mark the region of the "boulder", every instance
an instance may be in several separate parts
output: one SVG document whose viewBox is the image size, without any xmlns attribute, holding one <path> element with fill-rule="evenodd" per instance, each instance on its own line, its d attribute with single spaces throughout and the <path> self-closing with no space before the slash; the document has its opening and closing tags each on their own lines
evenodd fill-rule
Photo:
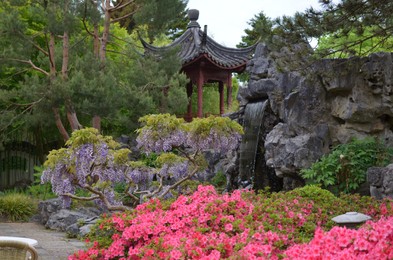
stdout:
<svg viewBox="0 0 393 260">
<path fill-rule="evenodd" d="M 393 164 L 389 164 L 388 166 L 384 167 L 372 167 L 368 169 L 367 174 L 367 181 L 369 182 L 370 186 L 370 192 L 371 196 L 375 197 L 376 199 L 391 198 L 393 199 Z"/>
<path fill-rule="evenodd" d="M 92 218 L 83 219 L 79 219 L 78 222 L 66 227 L 66 232 L 69 237 L 77 237 L 82 238 L 86 236 L 94 225 L 99 219 L 98 217 L 90 217 Z"/>
<path fill-rule="evenodd" d="M 74 210 L 64 209 L 62 207 L 62 202 L 60 198 L 51 199 L 49 200 L 39 202 L 39 213 L 32 219 L 46 226 L 47 228 L 65 232 L 71 237 L 84 237 L 89 231 L 92 225 L 97 221 L 99 217 L 104 211 L 96 207 L 80 207 Z"/>
<path fill-rule="evenodd" d="M 313 132 L 305 133 L 302 135 L 298 135 L 293 132 L 287 124 L 280 123 L 273 128 L 273 130 L 266 136 L 265 143 L 265 158 L 267 166 L 274 168 L 276 170 L 276 174 L 281 177 L 297 175 L 297 172 L 301 169 L 310 167 L 312 163 L 318 160 L 328 148 L 329 132 L 326 125 L 321 125 L 315 128 Z"/>
<path fill-rule="evenodd" d="M 61 209 L 61 210 L 54 214 L 52 214 L 46 223 L 45 226 L 50 229 L 61 231 L 66 231 L 68 227 L 79 222 L 83 223 L 84 220 L 92 217 L 93 216 L 89 215 L 79 212 L 71 210 L 65 209 Z"/>
<path fill-rule="evenodd" d="M 283 49 L 281 53 L 270 51 L 264 44 L 257 48 L 253 59 L 248 63 L 247 70 L 250 74 L 250 78 L 247 84 L 241 87 L 238 94 L 242 109 L 250 102 L 262 102 L 269 99 L 269 114 L 278 119 L 275 126 L 268 128 L 269 132 L 265 136 L 264 143 L 265 161 L 268 166 L 274 168 L 276 174 L 282 177 L 292 177 L 296 180 L 300 180 L 299 171 L 310 166 L 337 145 L 346 143 L 353 138 L 363 138 L 372 136 L 384 141 L 388 145 L 393 145 L 393 53 L 376 53 L 366 57 L 354 57 L 347 59 L 324 59 L 307 65 L 307 53 L 299 58 L 296 54 L 296 47 Z M 378 189 L 383 189 L 380 196 L 388 196 L 390 179 L 387 174 L 383 186 L 372 186 L 374 195 Z M 241 118 L 243 123 L 247 121 L 244 112 L 238 111 L 237 117 Z M 289 183 L 294 180 L 284 180 Z"/>
<path fill-rule="evenodd" d="M 46 224 L 50 217 L 52 215 L 56 213 L 60 210 L 62 209 L 62 200 L 59 198 L 56 198 L 47 200 L 44 201 L 40 201 L 38 205 L 38 213 L 37 218 L 38 222 L 43 223 L 41 224 Z"/>
</svg>

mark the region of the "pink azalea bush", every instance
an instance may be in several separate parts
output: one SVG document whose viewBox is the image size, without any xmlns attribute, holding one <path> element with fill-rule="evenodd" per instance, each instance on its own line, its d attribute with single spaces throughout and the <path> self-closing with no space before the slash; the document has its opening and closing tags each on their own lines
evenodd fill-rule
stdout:
<svg viewBox="0 0 393 260">
<path fill-rule="evenodd" d="M 368 244 L 363 247 L 363 240 L 370 241 L 381 238 L 383 229 L 391 227 L 392 219 L 369 224 L 359 231 L 355 231 L 337 228 L 325 232 L 321 228 L 328 228 L 331 215 L 327 216 L 331 212 L 324 212 L 321 208 L 322 203 L 327 203 L 331 206 L 337 206 L 336 210 L 343 209 L 339 199 L 333 196 L 329 198 L 322 196 L 314 201 L 308 198 L 306 194 L 317 194 L 322 189 L 316 188 L 306 188 L 279 196 L 285 193 L 278 193 L 270 197 L 263 193 L 259 195 L 249 191 L 237 190 L 231 194 L 219 195 L 212 186 L 199 186 L 197 191 L 189 196 L 181 196 L 168 207 L 156 199 L 140 205 L 132 212 L 119 213 L 108 217 L 104 217 L 92 238 L 96 242 L 86 251 L 80 251 L 69 258 L 70 260 L 79 259 L 264 259 L 299 258 L 308 252 L 308 256 L 313 257 L 317 250 L 324 250 L 323 245 L 330 246 L 339 237 L 344 234 L 339 248 L 353 248 L 348 253 L 368 249 L 372 246 Z M 392 203 L 387 201 L 380 205 L 374 204 L 363 205 L 371 208 L 375 218 L 379 218 L 381 213 L 392 216 Z M 384 246 L 380 244 L 380 254 L 384 254 Z M 387 235 L 385 243 L 391 243 Z M 309 244 L 302 243 L 312 240 Z M 330 238 L 325 241 L 324 236 Z M 355 238 L 359 237 L 359 243 Z"/>
<path fill-rule="evenodd" d="M 343 259 L 347 260 L 354 259 L 393 259 L 393 217 L 383 218 L 376 222 L 369 221 L 358 230 L 349 229 L 341 227 L 335 227 L 329 231 L 325 232 L 318 228 L 315 233 L 314 239 L 309 244 L 298 244 L 294 245 L 285 251 L 286 259 L 333 259 L 331 260 Z"/>
</svg>

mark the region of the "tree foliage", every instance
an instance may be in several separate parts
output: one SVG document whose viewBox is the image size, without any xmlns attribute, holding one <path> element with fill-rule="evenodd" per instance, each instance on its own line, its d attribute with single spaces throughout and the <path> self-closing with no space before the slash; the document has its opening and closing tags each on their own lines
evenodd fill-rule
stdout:
<svg viewBox="0 0 393 260">
<path fill-rule="evenodd" d="M 69 138 L 69 131 L 91 125 L 99 129 L 103 126 L 106 131 L 128 133 L 136 128 L 137 119 L 145 114 L 179 107 L 181 102 L 187 103 L 184 87 L 185 75 L 179 75 L 180 62 L 170 55 L 158 64 L 142 58 L 136 33 L 130 34 L 120 27 L 118 21 L 129 16 L 118 17 L 113 14 L 134 5 L 139 6 L 130 14 L 145 17 L 145 25 L 143 19 L 136 27 L 140 29 L 149 28 L 152 21 L 160 25 L 155 27 L 153 36 L 169 30 L 169 23 L 165 22 L 167 18 L 184 11 L 184 2 L 180 0 L 172 0 L 160 1 L 161 5 L 164 1 L 170 8 L 157 10 L 158 1 L 146 0 L 103 1 L 71 0 L 60 1 L 26 0 L 13 1 L 8 0 L 0 2 L 0 45 L 2 49 L 0 56 L 1 67 L 0 76 L 0 110 L 0 132 L 5 135 L 11 131 L 28 131 L 36 128 L 58 130 L 65 141 Z M 164 89 L 168 95 L 162 95 Z"/>
<path fill-rule="evenodd" d="M 366 55 L 381 48 L 388 50 L 393 48 L 392 41 L 390 40 L 393 30 L 393 23 L 391 16 L 393 9 L 393 5 L 392 1 L 386 0 L 373 0 L 369 1 L 357 0 L 343 0 L 337 3 L 331 0 L 320 1 L 322 8 L 320 11 L 313 8 L 308 9 L 303 13 L 297 14 L 290 20 L 282 20 L 285 27 L 289 28 L 293 27 L 303 39 L 312 37 L 318 39 L 325 36 L 330 36 L 346 40 L 339 45 L 333 46 L 335 48 L 319 48 L 320 55 L 325 56 L 334 52 L 347 52 L 358 55 Z M 372 44 L 367 48 L 362 48 L 362 45 Z M 358 37 L 349 37 L 352 35 Z"/>
<path fill-rule="evenodd" d="M 257 16 L 250 20 L 251 29 L 245 31 L 246 35 L 242 40 L 241 46 L 246 46 L 250 44 L 250 39 L 255 40 L 259 34 L 272 50 L 278 50 L 284 47 L 289 48 L 300 43 L 306 43 L 317 42 L 317 48 L 316 57 L 346 57 L 354 55 L 367 55 L 373 52 L 380 51 L 390 51 L 393 47 L 392 35 L 393 31 L 393 21 L 391 18 L 393 10 L 393 2 L 389 0 L 372 0 L 368 1 L 360 0 L 343 0 L 339 1 L 327 0 L 319 0 L 320 8 L 315 8 L 311 7 L 302 12 L 298 12 L 292 16 L 286 16 L 275 18 L 272 22 L 271 30 L 269 30 L 270 26 L 269 19 L 262 15 Z M 260 25 L 267 30 L 263 30 L 259 29 Z"/>
<path fill-rule="evenodd" d="M 273 20 L 265 15 L 264 12 L 260 12 L 260 13 L 254 16 L 248 23 L 248 25 L 252 28 L 248 29 L 248 28 L 243 31 L 247 34 L 244 36 L 242 36 L 242 42 L 237 45 L 238 48 L 250 46 L 254 44 L 259 41 L 264 42 L 269 42 L 271 41 L 273 25 Z"/>
<path fill-rule="evenodd" d="M 153 41 L 157 34 L 163 32 L 173 40 L 177 36 L 186 29 L 188 22 L 186 10 L 187 1 L 158 0 L 144 0 L 142 1 L 138 0 L 131 4 L 117 10 L 113 12 L 113 16 L 115 19 L 119 19 L 119 23 L 121 27 L 126 28 L 129 33 L 133 32 L 136 29 L 142 24 L 146 27 L 147 35 L 151 42 Z M 126 1 L 119 0 L 114 1 L 115 5 Z M 144 10 L 143 12 L 137 12 L 141 5 Z M 161 11 L 165 9 L 165 12 Z M 154 19 L 150 18 L 154 17 Z"/>
<path fill-rule="evenodd" d="M 371 28 L 366 28 L 362 36 L 360 36 L 356 33 L 351 31 L 346 35 L 339 35 L 335 34 L 323 36 L 319 39 L 318 44 L 316 51 L 320 56 L 332 58 L 344 58 L 356 55 L 357 56 L 361 56 L 369 54 L 375 52 L 391 52 L 393 44 L 393 37 L 389 37 L 385 39 L 382 37 L 377 36 L 373 36 Z M 365 37 L 364 41 L 361 37 Z"/>
</svg>

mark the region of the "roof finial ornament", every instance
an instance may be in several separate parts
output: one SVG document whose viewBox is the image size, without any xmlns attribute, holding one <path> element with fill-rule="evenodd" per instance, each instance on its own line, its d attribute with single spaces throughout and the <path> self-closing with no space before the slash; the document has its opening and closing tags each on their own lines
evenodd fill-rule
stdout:
<svg viewBox="0 0 393 260">
<path fill-rule="evenodd" d="M 200 26 L 198 22 L 197 21 L 199 17 L 199 10 L 195 9 L 189 9 L 188 12 L 188 16 L 190 20 L 190 22 L 187 27 L 187 28 L 196 27 L 200 28 Z"/>
</svg>

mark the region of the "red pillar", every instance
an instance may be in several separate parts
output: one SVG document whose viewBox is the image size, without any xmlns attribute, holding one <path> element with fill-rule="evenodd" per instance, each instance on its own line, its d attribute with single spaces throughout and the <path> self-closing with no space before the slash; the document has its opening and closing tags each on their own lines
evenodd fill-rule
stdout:
<svg viewBox="0 0 393 260">
<path fill-rule="evenodd" d="M 188 103 L 187 110 L 186 121 L 190 122 L 192 119 L 193 118 L 192 113 L 192 97 L 193 87 L 193 83 L 191 80 L 187 85 L 187 91 Z"/>
<path fill-rule="evenodd" d="M 220 115 L 224 114 L 224 85 L 222 81 L 220 81 L 219 84 L 219 99 L 220 97 L 219 103 Z"/>
<path fill-rule="evenodd" d="M 232 73 L 230 72 L 228 73 L 227 88 L 227 108 L 230 109 L 232 105 Z"/>
<path fill-rule="evenodd" d="M 203 86 L 204 80 L 203 73 L 200 71 L 197 84 L 198 91 L 197 93 L 198 95 L 197 110 L 198 108 L 197 115 L 200 118 L 204 117 L 203 116 Z"/>
</svg>

